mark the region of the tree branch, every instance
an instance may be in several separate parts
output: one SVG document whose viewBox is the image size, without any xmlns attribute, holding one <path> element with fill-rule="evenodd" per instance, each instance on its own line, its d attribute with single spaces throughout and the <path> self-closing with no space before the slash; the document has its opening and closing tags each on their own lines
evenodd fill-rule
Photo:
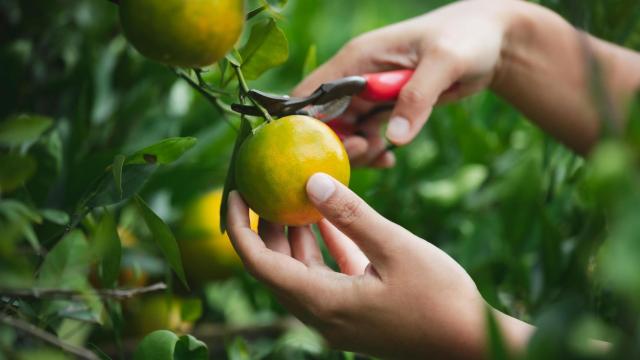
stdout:
<svg viewBox="0 0 640 360">
<path fill-rule="evenodd" d="M 230 64 L 233 68 L 236 74 L 240 87 L 246 96 L 250 90 L 249 89 L 246 81 L 240 67 L 230 62 Z M 268 122 L 273 120 L 268 111 L 258 102 L 249 96 L 247 96 L 254 106 L 259 109 L 262 114 L 264 119 Z"/>
<path fill-rule="evenodd" d="M 195 90 L 207 100 L 208 100 L 210 104 L 220 112 L 222 116 L 224 121 L 226 122 L 237 131 L 238 130 L 225 115 L 230 114 L 235 116 L 240 115 L 234 111 L 222 101 L 217 97 L 213 95 L 206 89 L 201 86 L 197 83 L 190 77 L 186 74 L 179 70 L 175 68 L 171 67 L 172 71 L 179 77 L 185 81 L 186 81 L 189 86 Z"/>
<path fill-rule="evenodd" d="M 18 318 L 8 316 L 0 314 L 0 322 L 5 324 L 34 337 L 42 340 L 82 359 L 91 360 L 99 360 L 99 357 L 94 353 L 86 348 L 78 347 L 67 343 L 52 334 Z"/>
<path fill-rule="evenodd" d="M 37 299 L 52 298 L 80 298 L 87 295 L 86 294 L 76 290 L 58 289 L 0 289 L 0 297 L 13 297 Z M 98 289 L 94 290 L 99 297 L 113 299 L 127 299 L 141 294 L 163 290 L 167 288 L 166 284 L 162 283 L 156 283 L 149 286 L 129 289 Z"/>
</svg>

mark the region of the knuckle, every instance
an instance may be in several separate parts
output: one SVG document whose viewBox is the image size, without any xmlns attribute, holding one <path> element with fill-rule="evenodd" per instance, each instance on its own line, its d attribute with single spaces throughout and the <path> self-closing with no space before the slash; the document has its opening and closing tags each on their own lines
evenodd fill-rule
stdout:
<svg viewBox="0 0 640 360">
<path fill-rule="evenodd" d="M 360 35 L 352 39 L 346 43 L 341 52 L 345 56 L 353 56 L 362 53 L 366 47 L 366 39 L 364 35 Z"/>
<path fill-rule="evenodd" d="M 407 104 L 423 104 L 427 101 L 426 96 L 421 90 L 414 86 L 408 85 L 402 91 L 399 96 L 399 102 Z"/>
<path fill-rule="evenodd" d="M 347 228 L 351 227 L 361 219 L 363 215 L 363 211 L 362 200 L 354 199 L 340 202 L 334 207 L 334 219 L 336 223 L 340 224 L 343 228 Z"/>
<path fill-rule="evenodd" d="M 430 50 L 431 56 L 435 58 L 440 59 L 448 64 L 448 68 L 452 76 L 460 76 L 469 63 L 470 61 L 468 54 L 458 46 L 452 45 L 452 42 L 448 41 L 440 41 L 433 45 Z"/>
</svg>

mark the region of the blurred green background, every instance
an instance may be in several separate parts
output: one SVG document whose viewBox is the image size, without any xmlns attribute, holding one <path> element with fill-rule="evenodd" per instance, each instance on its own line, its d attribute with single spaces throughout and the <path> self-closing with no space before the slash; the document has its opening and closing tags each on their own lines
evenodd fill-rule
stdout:
<svg viewBox="0 0 640 360">
<path fill-rule="evenodd" d="M 382 214 L 445 250 L 466 268 L 490 305 L 541 327 L 531 343 L 530 358 L 599 358 L 585 350 L 586 339 L 599 338 L 614 342 L 614 353 L 621 358 L 640 358 L 640 189 L 637 166 L 640 147 L 639 111 L 631 112 L 627 136 L 607 138 L 588 160 L 574 155 L 532 125 L 506 103 L 488 92 L 436 110 L 418 139 L 397 151 L 397 167 L 388 170 L 354 169 L 351 187 Z M 140 193 L 154 211 L 178 233 L 185 210 L 194 199 L 224 184 L 236 130 L 223 120 L 223 116 L 168 68 L 142 58 L 125 40 L 118 25 L 116 5 L 105 0 L 5 1 L 0 2 L 0 120 L 23 112 L 51 117 L 53 125 L 36 140 L 18 147 L 0 146 L 1 155 L 18 154 L 20 162 L 0 164 L 2 182 L 23 171 L 29 173 L 18 186 L 4 188 L 0 198 L 0 223 L 3 234 L 0 255 L 0 288 L 29 287 L 42 258 L 28 244 L 35 241 L 50 250 L 67 222 L 72 221 L 79 201 L 118 154 L 128 154 L 169 137 L 195 136 L 197 144 L 174 164 L 158 167 Z M 168 283 L 170 291 L 194 301 L 180 308 L 180 317 L 193 324 L 186 330 L 208 343 L 212 357 L 238 359 L 353 359 L 355 355 L 328 350 L 316 334 L 293 324 L 264 288 L 242 272 L 186 291 L 173 279 L 133 205 L 127 203 L 114 210 L 119 228 L 132 236 L 134 245 L 124 249 L 122 266 Z M 310 47 L 317 48 L 317 63 L 325 61 L 355 35 L 429 11 L 450 1 L 316 0 L 292 0 L 285 6 L 279 24 L 289 40 L 289 61 L 249 85 L 258 89 L 286 93 L 301 79 Z M 0 295 L 0 312 L 17 315 L 71 342 L 108 353 L 114 359 L 129 353 L 142 334 L 126 333 L 137 305 L 106 304 L 99 322 L 55 310 L 47 312 L 50 301 Z M 602 38 L 640 50 L 640 4 L 634 0 L 548 1 L 537 1 L 559 12 L 573 23 Z M 0 358 L 64 358 L 64 354 L 0 322 Z M 79 227 L 88 234 L 96 230 L 101 209 L 80 220 Z M 496 358 L 501 358 L 499 335 L 494 334 Z"/>
</svg>

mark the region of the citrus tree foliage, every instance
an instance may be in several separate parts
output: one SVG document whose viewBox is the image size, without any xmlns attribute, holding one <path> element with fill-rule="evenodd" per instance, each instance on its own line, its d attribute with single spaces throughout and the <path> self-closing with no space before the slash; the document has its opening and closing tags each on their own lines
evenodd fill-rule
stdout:
<svg viewBox="0 0 640 360">
<path fill-rule="evenodd" d="M 249 87 L 284 93 L 355 34 L 426 12 L 449 1 L 401 1 L 390 7 L 387 1 L 249 1 L 245 30 L 236 48 L 217 64 L 205 69 L 170 68 L 142 58 L 125 40 L 118 25 L 117 4 L 103 0 L 28 1 L 8 0 L 0 2 L 0 63 L 3 72 L 0 99 L 0 358 L 54 359 L 67 357 L 161 359 L 187 358 L 274 359 L 302 358 L 353 359 L 353 354 L 329 351 L 315 332 L 296 325 L 263 287 L 244 274 L 191 289 L 184 274 L 176 229 L 186 205 L 212 187 L 234 188 L 233 151 L 262 119 L 241 119 L 228 108 L 230 103 L 251 101 L 243 96 Z M 640 171 L 640 109 L 636 101 L 624 131 L 611 126 L 605 111 L 602 121 L 611 130 L 587 159 L 569 153 L 503 102 L 489 93 L 437 109 L 423 132 L 411 145 L 397 150 L 398 166 L 389 170 L 354 170 L 351 187 L 385 216 L 444 249 L 467 269 L 490 305 L 539 326 L 527 356 L 534 358 L 599 358 L 585 345 L 591 338 L 609 341 L 619 358 L 640 358 L 640 241 Z M 545 1 L 537 1 L 554 9 L 578 26 L 608 40 L 638 49 L 640 45 L 640 4 L 633 0 Z M 136 310 L 150 291 L 168 298 L 156 313 L 165 331 L 136 334 Z M 499 330 L 491 320 L 487 329 L 494 358 L 507 358 Z"/>
</svg>

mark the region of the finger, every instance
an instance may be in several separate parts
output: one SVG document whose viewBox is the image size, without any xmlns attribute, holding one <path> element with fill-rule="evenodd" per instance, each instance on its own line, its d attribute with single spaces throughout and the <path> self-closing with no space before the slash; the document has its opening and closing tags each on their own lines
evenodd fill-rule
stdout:
<svg viewBox="0 0 640 360">
<path fill-rule="evenodd" d="M 429 116 L 441 93 L 454 83 L 459 75 L 459 67 L 455 66 L 450 62 L 435 57 L 430 59 L 424 59 L 417 67 L 411 79 L 404 87 L 400 93 L 390 120 L 386 133 L 387 138 L 396 145 L 403 145 L 409 143 L 421 129 Z"/>
<path fill-rule="evenodd" d="M 394 153 L 390 151 L 386 151 L 383 153 L 377 158 L 372 161 L 370 165 L 371 167 L 384 169 L 394 167 L 396 162 L 396 158 Z"/>
<path fill-rule="evenodd" d="M 338 265 L 342 273 L 349 275 L 359 275 L 363 274 L 366 267 L 369 264 L 369 260 L 355 243 L 341 232 L 329 222 L 323 219 L 318 223 L 318 227 L 326 245 L 330 253 Z"/>
<path fill-rule="evenodd" d="M 325 266 L 322 255 L 315 238 L 309 226 L 304 226 L 302 227 L 289 227 L 289 239 L 291 246 L 292 256 L 309 267 L 314 266 Z"/>
<path fill-rule="evenodd" d="M 357 244 L 358 246 L 374 264 L 378 270 L 384 270 L 384 266 L 390 262 L 401 257 L 401 252 L 410 237 L 404 235 L 407 231 L 383 217 L 370 207 L 354 193 L 345 186 L 324 173 L 315 173 L 307 182 L 306 189 L 310 200 L 323 216 Z"/>
<path fill-rule="evenodd" d="M 305 96 L 309 95 L 321 85 L 326 82 L 338 79 L 351 75 L 356 75 L 374 71 L 374 68 L 370 58 L 364 54 L 368 47 L 360 46 L 357 41 L 352 41 L 346 45 L 334 56 L 328 61 L 316 69 L 297 86 L 292 92 L 292 96 Z"/>
<path fill-rule="evenodd" d="M 280 225 L 272 223 L 262 218 L 259 218 L 258 233 L 264 242 L 267 248 L 280 253 L 287 255 L 291 255 L 291 251 L 289 243 L 285 234 L 284 227 Z"/>
<path fill-rule="evenodd" d="M 362 137 L 358 136 L 352 136 L 345 138 L 343 143 L 349 157 L 352 163 L 355 164 L 365 157 L 368 149 L 368 143 L 366 139 Z"/>
<path fill-rule="evenodd" d="M 237 192 L 233 190 L 229 195 L 228 218 L 228 224 L 229 236 L 236 251 L 239 255 L 248 271 L 259 280 L 264 282 L 279 291 L 298 293 L 304 292 L 305 286 L 310 280 L 310 276 L 305 265 L 287 255 L 270 250 L 258 235 L 250 228 L 248 208 Z"/>
<path fill-rule="evenodd" d="M 380 135 L 376 134 L 368 137 L 368 150 L 366 155 L 363 159 L 363 165 L 369 166 L 376 160 L 382 156 L 386 151 L 387 145 L 387 141 L 383 139 Z"/>
<path fill-rule="evenodd" d="M 381 41 L 372 41 L 371 35 L 364 35 L 351 40 L 333 57 L 314 71 L 295 88 L 292 93 L 293 96 L 300 96 L 309 95 L 323 83 L 352 75 L 361 75 L 367 73 L 389 70 L 397 66 L 388 61 L 379 61 L 380 54 L 388 53 L 384 47 L 387 42 Z"/>
</svg>

